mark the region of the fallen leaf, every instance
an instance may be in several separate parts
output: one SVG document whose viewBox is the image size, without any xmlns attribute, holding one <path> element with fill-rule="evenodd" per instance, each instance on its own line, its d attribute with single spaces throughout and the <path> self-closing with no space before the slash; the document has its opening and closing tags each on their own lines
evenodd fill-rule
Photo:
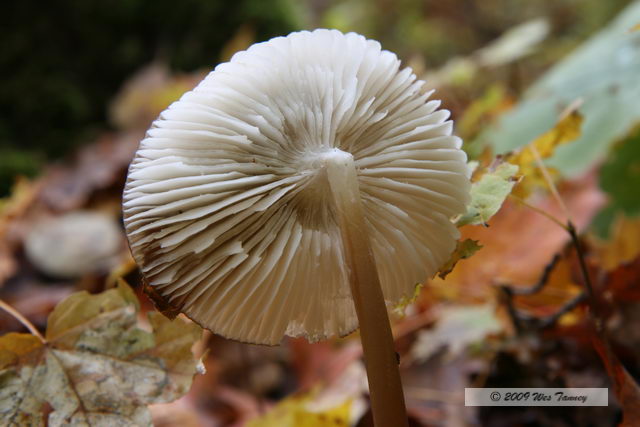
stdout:
<svg viewBox="0 0 640 427">
<path fill-rule="evenodd" d="M 468 345 L 484 340 L 486 336 L 500 332 L 503 328 L 495 312 L 495 307 L 491 304 L 476 306 L 446 307 L 440 315 L 434 328 L 420 331 L 410 353 L 413 359 L 421 362 L 427 360 L 442 348 L 447 348 L 447 354 L 451 357 L 458 356 Z"/>
<path fill-rule="evenodd" d="M 607 273 L 604 283 L 606 283 L 606 292 L 612 296 L 613 301 L 621 303 L 627 303 L 635 301 L 640 301 L 640 286 L 637 285 L 640 283 L 640 256 L 633 261 L 619 265 L 613 270 Z"/>
<path fill-rule="evenodd" d="M 614 270 L 619 266 L 629 262 L 640 256 L 640 218 L 629 218 L 620 213 L 613 222 L 608 240 L 603 240 L 596 237 L 592 237 L 592 243 L 602 268 L 608 271 Z"/>
<path fill-rule="evenodd" d="M 141 131 L 133 131 L 128 133 L 115 134 L 105 134 L 93 143 L 82 148 L 68 166 L 55 165 L 49 168 L 40 179 L 42 183 L 42 188 L 38 195 L 40 201 L 58 211 L 66 211 L 79 208 L 85 205 L 94 191 L 107 188 L 124 179 L 124 172 L 131 161 L 140 141 L 145 134 Z"/>
<path fill-rule="evenodd" d="M 14 184 L 10 197 L 0 199 L 0 286 L 16 272 L 18 266 L 14 252 L 17 245 L 16 239 L 14 239 L 9 236 L 12 223 L 18 218 L 22 217 L 32 204 L 36 197 L 41 186 L 25 178 L 19 177 Z"/>
<path fill-rule="evenodd" d="M 603 334 L 594 331 L 592 335 L 592 339 L 594 346 L 603 362 L 614 387 L 614 391 L 623 413 L 623 419 L 619 426 L 622 427 L 630 427 L 637 426 L 637 422 L 640 418 L 640 388 L 634 379 L 620 361 L 613 351 L 609 342 Z"/>
<path fill-rule="evenodd" d="M 455 300 L 459 302 L 483 302 L 493 297 L 496 284 L 503 283 L 530 285 L 536 283 L 545 266 L 549 263 L 553 256 L 561 250 L 569 239 L 568 233 L 549 219 L 527 207 L 518 205 L 507 200 L 502 208 L 489 222 L 489 227 L 466 226 L 461 228 L 461 239 L 467 238 L 479 241 L 484 247 L 472 257 L 457 266 L 444 280 L 436 277 L 425 286 L 431 296 L 439 300 Z M 573 183 L 566 183 L 560 188 L 560 192 L 572 216 L 573 222 L 579 231 L 583 230 L 604 203 L 604 196 L 599 190 L 594 176 L 589 176 Z M 550 196 L 536 201 L 535 206 L 553 216 L 558 217 L 562 215 L 562 211 Z"/>
<path fill-rule="evenodd" d="M 149 313 L 149 321 L 153 328 L 153 334 L 136 327 L 136 318 L 139 307 L 137 298 L 128 286 L 121 280 L 118 287 L 96 295 L 80 292 L 72 295 L 60 303 L 50 315 L 44 343 L 33 335 L 12 333 L 0 337 L 0 422 L 4 425 L 41 425 L 44 418 L 50 426 L 69 425 L 114 426 L 119 425 L 151 425 L 151 417 L 146 404 L 174 401 L 188 391 L 196 370 L 196 363 L 191 352 L 191 347 L 201 334 L 199 327 L 180 319 L 172 322 L 155 312 Z"/>
<path fill-rule="evenodd" d="M 460 260 L 468 258 L 475 254 L 478 250 L 482 248 L 482 245 L 479 244 L 477 240 L 469 239 L 457 241 L 457 245 L 449 260 L 441 267 L 438 273 L 438 276 L 443 279 L 452 271 L 455 266 Z"/>
<path fill-rule="evenodd" d="M 341 403 L 334 407 L 318 411 L 312 411 L 309 406 L 313 399 L 316 392 L 290 397 L 281 401 L 265 415 L 259 418 L 249 421 L 247 427 L 340 427 L 350 425 L 351 421 L 350 412 L 351 400 L 349 399 Z"/>
<path fill-rule="evenodd" d="M 539 157 L 541 161 L 550 158 L 554 153 L 557 147 L 577 139 L 580 135 L 583 118 L 577 109 L 575 105 L 558 121 L 554 127 L 537 138 L 529 145 L 524 147 L 517 153 L 507 158 L 508 162 L 518 166 L 522 178 L 515 190 L 514 194 L 519 197 L 525 199 L 537 188 L 546 188 L 546 180 L 539 167 L 535 157 Z M 557 175 L 554 169 L 546 167 L 553 175 Z"/>
<path fill-rule="evenodd" d="M 488 172 L 482 175 L 479 180 L 473 183 L 471 189 L 471 201 L 466 213 L 460 217 L 455 224 L 459 227 L 466 225 L 483 225 L 487 223 L 491 217 L 497 213 L 506 198 L 511 192 L 516 182 L 515 176 L 518 171 L 518 166 L 508 163 L 502 163 L 492 172 Z"/>
</svg>

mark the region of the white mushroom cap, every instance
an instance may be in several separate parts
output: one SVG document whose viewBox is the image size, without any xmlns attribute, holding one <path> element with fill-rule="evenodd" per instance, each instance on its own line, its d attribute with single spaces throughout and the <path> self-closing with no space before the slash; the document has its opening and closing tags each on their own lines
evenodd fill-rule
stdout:
<svg viewBox="0 0 640 427">
<path fill-rule="evenodd" d="M 324 154 L 336 148 L 352 154 L 357 168 L 360 191 L 385 300 L 390 306 L 413 294 L 415 285 L 436 273 L 454 249 L 458 231 L 449 218 L 464 212 L 468 200 L 469 176 L 459 137 L 451 136 L 452 128 L 448 110 L 438 110 L 439 101 L 430 101 L 410 68 L 400 69 L 400 62 L 393 53 L 382 51 L 379 43 L 354 33 L 344 34 L 334 30 L 302 31 L 254 45 L 217 67 L 195 88 L 163 112 L 143 140 L 131 166 L 124 195 L 125 222 L 131 249 L 150 287 L 167 302 L 203 326 L 223 336 L 251 343 L 277 344 L 284 335 L 303 336 L 312 341 L 349 333 L 359 326 L 351 296 L 336 214 L 322 160 Z"/>
</svg>

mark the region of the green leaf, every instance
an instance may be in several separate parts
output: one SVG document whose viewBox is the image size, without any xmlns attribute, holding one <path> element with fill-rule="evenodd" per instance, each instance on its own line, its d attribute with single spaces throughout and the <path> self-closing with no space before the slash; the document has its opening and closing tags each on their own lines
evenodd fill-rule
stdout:
<svg viewBox="0 0 640 427">
<path fill-rule="evenodd" d="M 600 187 L 610 196 L 610 209 L 621 210 L 628 216 L 635 216 L 640 215 L 640 197 L 638 197 L 638 190 L 640 187 L 640 131 L 634 135 L 623 141 L 621 145 L 617 147 L 613 151 L 601 169 L 600 176 Z"/>
<path fill-rule="evenodd" d="M 473 183 L 471 189 L 471 202 L 466 213 L 456 222 L 457 226 L 470 225 L 486 225 L 487 221 L 498 211 L 506 198 L 511 192 L 516 182 L 515 176 L 518 171 L 518 166 L 508 163 L 502 163 L 492 172 L 485 173 L 478 181 Z"/>
<path fill-rule="evenodd" d="M 506 153 L 527 144 L 540 135 L 552 128 L 561 111 L 578 99 L 584 100 L 580 111 L 585 118 L 581 136 L 574 142 L 560 147 L 548 164 L 567 176 L 575 176 L 584 172 L 607 153 L 613 142 L 625 136 L 640 119 L 640 109 L 637 105 L 640 94 L 640 32 L 629 32 L 630 28 L 640 20 L 640 2 L 634 2 L 622 12 L 614 22 L 589 40 L 567 58 L 555 66 L 526 92 L 521 103 L 510 112 L 502 116 L 495 126 L 479 136 L 479 143 L 492 145 L 496 154 Z"/>
<path fill-rule="evenodd" d="M 138 301 L 129 287 L 122 280 L 118 287 L 96 295 L 81 292 L 72 295 L 60 303 L 50 315 L 44 343 L 32 335 L 11 333 L 0 337 L 0 425 L 7 425 L 66 425 L 117 426 L 151 426 L 151 417 L 145 405 L 172 401 L 183 395 L 189 390 L 197 365 L 190 348 L 201 336 L 201 327 L 180 319 L 170 321 L 158 313 L 151 313 L 149 319 L 154 333 L 147 332 L 137 327 Z"/>
</svg>

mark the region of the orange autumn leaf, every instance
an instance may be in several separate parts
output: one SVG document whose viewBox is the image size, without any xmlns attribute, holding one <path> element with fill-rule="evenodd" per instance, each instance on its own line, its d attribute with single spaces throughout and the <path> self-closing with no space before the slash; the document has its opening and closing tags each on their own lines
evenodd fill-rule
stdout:
<svg viewBox="0 0 640 427">
<path fill-rule="evenodd" d="M 461 228 L 462 240 L 467 238 L 479 241 L 483 248 L 472 257 L 459 264 L 445 279 L 435 278 L 427 285 L 433 296 L 442 299 L 460 302 L 484 302 L 493 295 L 495 284 L 504 283 L 531 285 L 537 281 L 544 268 L 569 240 L 569 236 L 566 231 L 542 215 L 524 206 L 519 206 L 508 200 L 500 211 L 490 220 L 487 227 L 466 226 Z M 572 214 L 574 223 L 579 230 L 586 226 L 604 203 L 604 198 L 595 181 L 592 177 L 560 189 L 564 200 Z M 536 204 L 536 207 L 556 217 L 562 216 L 562 211 L 551 198 L 547 197 Z"/>
<path fill-rule="evenodd" d="M 637 422 L 640 417 L 640 388 L 635 380 L 630 374 L 613 351 L 609 342 L 606 336 L 603 332 L 593 331 L 592 336 L 592 341 L 596 350 L 604 364 L 608 374 L 613 383 L 613 390 L 622 409 L 623 415 L 623 419 L 619 426 L 622 427 L 630 427 L 637 426 Z"/>
</svg>

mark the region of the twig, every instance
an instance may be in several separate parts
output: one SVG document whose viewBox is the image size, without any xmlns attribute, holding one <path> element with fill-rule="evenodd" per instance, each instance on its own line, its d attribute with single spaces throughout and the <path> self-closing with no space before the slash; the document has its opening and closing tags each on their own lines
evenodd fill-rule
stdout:
<svg viewBox="0 0 640 427">
<path fill-rule="evenodd" d="M 533 144 L 528 147 L 531 151 L 535 159 L 536 163 L 547 183 L 552 194 L 560 206 L 564 213 L 568 223 L 571 223 L 571 216 L 567 207 L 560 195 L 546 167 L 542 161 L 541 157 L 536 147 Z"/>
<path fill-rule="evenodd" d="M 500 287 L 504 293 L 506 307 L 517 332 L 522 332 L 526 327 L 522 324 L 527 322 L 527 326 L 539 329 L 547 328 L 551 326 L 562 316 L 572 310 L 585 300 L 588 294 L 584 292 L 580 294 L 568 302 L 553 314 L 542 318 L 538 318 L 518 311 L 515 307 L 513 300 L 513 296 L 520 296 L 533 295 L 541 291 L 547 283 L 551 273 L 561 258 L 560 254 L 556 254 L 552 260 L 546 266 L 538 282 L 532 286 L 526 287 L 515 287 L 512 285 L 501 285 Z"/>
<path fill-rule="evenodd" d="M 537 283 L 532 286 L 528 287 L 515 287 L 511 286 L 510 292 L 514 295 L 532 295 L 538 293 L 547 283 L 550 275 L 553 270 L 561 258 L 560 254 L 556 254 L 551 261 L 546 265 L 542 274 Z"/>
<path fill-rule="evenodd" d="M 568 313 L 574 309 L 586 299 L 587 295 L 585 293 L 581 293 L 564 305 L 555 313 L 549 316 L 539 319 L 539 327 L 542 329 L 549 328 L 559 320 L 563 315 Z"/>
<path fill-rule="evenodd" d="M 570 234 L 572 243 L 576 250 L 582 275 L 583 276 L 585 291 L 587 295 L 592 313 L 591 317 L 597 332 L 600 334 L 603 332 L 603 322 L 602 320 L 598 302 L 595 296 L 593 285 L 589 274 L 585 259 L 584 252 L 580 243 L 575 227 L 571 221 L 569 220 L 567 229 L 569 234 Z"/>
<path fill-rule="evenodd" d="M 566 230 L 567 230 L 567 226 L 562 222 L 553 216 L 539 208 L 530 204 L 524 200 L 510 193 L 509 197 L 518 203 L 526 207 L 547 218 L 553 222 L 557 225 Z"/>
<path fill-rule="evenodd" d="M 1 308 L 16 319 L 44 344 L 46 340 L 41 334 L 35 326 L 25 317 L 11 306 L 0 299 L 0 308 Z"/>
</svg>

